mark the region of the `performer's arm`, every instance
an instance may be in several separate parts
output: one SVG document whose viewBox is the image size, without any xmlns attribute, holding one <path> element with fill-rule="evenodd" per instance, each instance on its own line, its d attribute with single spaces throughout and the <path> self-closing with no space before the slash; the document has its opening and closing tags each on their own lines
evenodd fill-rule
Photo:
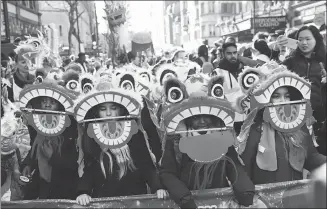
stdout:
<svg viewBox="0 0 327 209">
<path fill-rule="evenodd" d="M 249 178 L 252 179 L 253 177 L 253 170 L 256 162 L 256 158 L 259 142 L 261 134 L 261 132 L 259 131 L 257 126 L 252 126 L 248 137 L 246 142 L 245 148 L 242 154 L 240 155 L 242 160 L 244 164 L 245 171 L 247 172 Z"/>
<path fill-rule="evenodd" d="M 150 188 L 152 193 L 154 193 L 158 190 L 163 188 L 160 181 L 159 176 L 153 161 L 152 160 L 143 135 L 140 131 L 135 135 L 134 135 L 129 144 L 130 146 L 131 152 L 136 168 L 138 168 L 141 172 L 144 179 L 146 181 Z"/>
<path fill-rule="evenodd" d="M 326 163 L 326 156 L 323 155 L 319 153 L 313 143 L 312 137 L 306 127 L 305 127 L 301 129 L 304 130 L 304 131 L 306 135 L 305 141 L 307 145 L 307 157 L 305 161 L 304 168 L 311 172 L 316 169 L 322 165 Z"/>
<path fill-rule="evenodd" d="M 174 144 L 173 140 L 171 140 L 167 139 L 164 152 L 163 157 L 161 161 L 160 174 L 160 178 L 162 183 L 169 193 L 171 198 L 182 208 L 196 208 L 196 204 L 195 203 L 192 195 L 190 191 L 186 185 L 178 178 L 178 165 L 176 161 L 175 153 L 174 148 Z"/>
<path fill-rule="evenodd" d="M 86 195 L 92 196 L 92 192 L 94 181 L 95 176 L 94 173 L 96 173 L 98 168 L 99 167 L 95 164 L 98 162 L 94 161 L 86 161 L 85 159 L 85 164 L 83 176 L 80 178 L 79 179 L 77 189 L 77 195 L 88 194 Z"/>
<path fill-rule="evenodd" d="M 255 191 L 255 187 L 253 183 L 248 176 L 244 168 L 241 164 L 238 158 L 238 155 L 234 147 L 229 147 L 228 151 L 226 155 L 227 156 L 233 161 L 234 165 L 230 162 L 227 163 L 226 170 L 227 177 L 232 184 L 232 189 L 233 187 L 234 194 L 237 200 L 241 205 L 248 206 L 253 204 L 253 199 Z"/>
</svg>

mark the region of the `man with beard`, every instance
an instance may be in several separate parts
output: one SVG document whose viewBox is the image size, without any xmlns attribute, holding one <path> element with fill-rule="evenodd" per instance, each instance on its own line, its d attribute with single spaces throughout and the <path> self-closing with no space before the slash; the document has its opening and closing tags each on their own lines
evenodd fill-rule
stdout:
<svg viewBox="0 0 327 209">
<path fill-rule="evenodd" d="M 224 57 L 220 62 L 218 66 L 219 70 L 220 69 L 226 70 L 229 74 L 230 81 L 237 78 L 240 72 L 242 72 L 242 70 L 244 66 L 239 60 L 238 57 L 238 53 L 236 44 L 231 42 L 228 42 L 223 44 L 222 49 Z M 232 86 L 232 82 L 229 83 L 231 84 L 230 88 L 234 88 L 237 86 Z M 234 78 L 230 78 L 231 74 Z"/>
<path fill-rule="evenodd" d="M 236 44 L 232 42 L 227 42 L 222 45 L 223 58 L 219 63 L 218 68 L 220 69 L 217 72 L 223 76 L 226 82 L 226 85 L 228 89 L 233 89 L 238 87 L 239 86 L 237 80 L 238 75 L 241 73 L 244 66 L 244 64 L 240 62 L 239 58 Z M 234 128 L 237 134 L 239 134 L 244 119 L 244 115 L 238 115 L 235 119 Z"/>
</svg>

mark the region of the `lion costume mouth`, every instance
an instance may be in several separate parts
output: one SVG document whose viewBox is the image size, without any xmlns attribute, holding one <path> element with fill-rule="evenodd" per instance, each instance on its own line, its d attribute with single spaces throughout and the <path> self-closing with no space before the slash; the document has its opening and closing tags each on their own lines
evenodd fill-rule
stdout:
<svg viewBox="0 0 327 209">
<path fill-rule="evenodd" d="M 299 127 L 302 127 L 306 122 L 306 118 L 310 115 L 312 111 L 310 105 L 306 103 L 301 103 L 303 104 L 290 104 L 274 106 L 270 107 L 266 107 L 264 113 L 264 120 L 268 122 L 278 130 L 282 131 L 283 132 L 291 132 L 295 130 Z"/>
<path fill-rule="evenodd" d="M 109 121 L 111 122 L 97 123 L 90 124 L 92 130 L 96 136 L 97 139 L 102 143 L 106 145 L 113 146 L 118 146 L 124 144 L 126 144 L 131 130 L 131 121 L 125 121 L 121 122 Z"/>
</svg>

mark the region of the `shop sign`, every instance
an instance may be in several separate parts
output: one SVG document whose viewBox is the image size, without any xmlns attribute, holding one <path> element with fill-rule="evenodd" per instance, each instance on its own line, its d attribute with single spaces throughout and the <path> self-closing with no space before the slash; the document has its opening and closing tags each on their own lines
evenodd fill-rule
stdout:
<svg viewBox="0 0 327 209">
<path fill-rule="evenodd" d="M 257 29 L 265 29 L 272 28 L 277 29 L 286 28 L 287 21 L 286 16 L 277 16 L 275 17 L 256 17 L 254 21 L 254 28 Z M 253 24 L 253 21 L 250 22 Z"/>
</svg>

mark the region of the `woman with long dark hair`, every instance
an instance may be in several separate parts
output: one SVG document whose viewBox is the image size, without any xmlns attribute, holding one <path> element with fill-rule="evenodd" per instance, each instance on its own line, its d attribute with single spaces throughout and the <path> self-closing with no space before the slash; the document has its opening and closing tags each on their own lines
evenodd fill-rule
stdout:
<svg viewBox="0 0 327 209">
<path fill-rule="evenodd" d="M 313 110 L 313 115 L 317 122 L 314 126 L 314 130 L 317 134 L 319 128 L 325 119 L 325 113 L 326 105 L 324 97 L 326 97 L 326 93 L 323 88 L 322 79 L 322 69 L 326 67 L 326 47 L 323 41 L 323 38 L 318 29 L 314 26 L 310 25 L 301 27 L 296 34 L 295 38 L 299 41 L 297 49 L 282 63 L 287 66 L 288 69 L 298 74 L 299 76 L 307 78 L 311 83 L 311 103 Z"/>
<path fill-rule="evenodd" d="M 147 184 L 153 193 L 157 193 L 158 198 L 163 198 L 166 194 L 161 186 L 159 177 L 156 170 L 156 164 L 154 155 L 150 150 L 148 140 L 140 122 L 140 118 L 128 120 L 119 120 L 118 118 L 124 118 L 141 114 L 142 102 L 142 97 L 134 92 L 132 96 L 128 91 L 122 89 L 108 90 L 113 87 L 107 82 L 101 82 L 94 88 L 97 89 L 80 100 L 75 109 L 80 130 L 79 135 L 82 139 L 82 149 L 84 157 L 81 164 L 84 164 L 83 172 L 80 179 L 77 190 L 78 196 L 76 200 L 78 204 L 83 205 L 89 204 L 92 198 L 123 196 L 147 194 Z M 85 101 L 89 99 L 99 98 L 103 98 L 102 102 L 94 104 L 85 112 Z M 117 100 L 116 98 L 122 98 L 122 102 Z M 80 120 L 90 120 L 83 122 Z M 83 114 L 83 118 L 79 117 Z"/>
</svg>

